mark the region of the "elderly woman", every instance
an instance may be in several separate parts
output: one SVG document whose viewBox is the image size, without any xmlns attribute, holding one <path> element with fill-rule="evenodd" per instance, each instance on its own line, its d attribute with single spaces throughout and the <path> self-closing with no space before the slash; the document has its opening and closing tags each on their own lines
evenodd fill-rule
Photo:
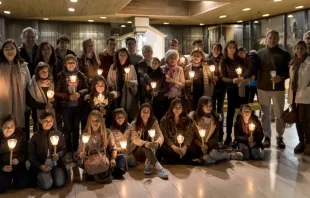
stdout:
<svg viewBox="0 0 310 198">
<path fill-rule="evenodd" d="M 184 71 L 186 82 L 185 84 L 186 88 L 186 95 L 193 100 L 191 100 L 191 110 L 197 109 L 197 105 L 199 100 L 201 96 L 208 96 L 212 97 L 214 86 L 212 76 L 212 74 L 209 68 L 205 63 L 204 53 L 201 48 L 195 48 L 191 53 L 191 57 L 192 59 L 190 64 L 185 67 Z M 192 78 L 189 74 L 190 72 L 194 72 L 194 77 Z"/>
<path fill-rule="evenodd" d="M 117 106 L 123 108 L 128 114 L 128 120 L 131 121 L 136 117 L 138 106 L 138 102 L 136 98 L 138 91 L 138 85 L 136 72 L 134 67 L 131 63 L 128 52 L 126 48 L 120 48 L 115 54 L 114 64 L 111 67 L 108 73 L 107 82 L 110 89 L 114 95 L 116 99 Z"/>
<path fill-rule="evenodd" d="M 307 53 L 307 46 L 304 41 L 300 41 L 294 46 L 295 58 L 291 61 L 289 70 L 290 76 L 290 82 L 289 95 L 288 102 L 296 109 L 298 120 L 297 118 L 296 125 L 297 131 L 299 138 L 299 144 L 295 147 L 294 152 L 297 153 L 303 153 L 310 156 L 310 130 L 309 132 L 310 124 L 310 91 L 309 87 L 310 83 L 310 57 Z"/>
<path fill-rule="evenodd" d="M 12 40 L 6 40 L 2 45 L 0 52 L 0 79 L 1 89 L 0 96 L 1 100 L 0 107 L 0 117 L 7 116 L 5 115 L 11 114 L 16 117 L 16 123 L 20 128 L 25 128 L 25 120 L 24 113 L 26 110 L 26 87 L 30 79 L 29 70 L 26 63 L 21 59 L 16 43 Z M 26 136 L 29 137 L 29 132 Z"/>
<path fill-rule="evenodd" d="M 165 56 L 165 60 L 166 64 L 162 66 L 161 67 L 164 73 L 165 77 L 165 96 L 169 101 L 169 102 L 166 102 L 167 107 L 164 109 L 168 110 L 170 105 L 170 102 L 171 101 L 176 98 L 179 97 L 179 98 L 184 97 L 183 89 L 185 85 L 185 81 L 184 72 L 182 67 L 178 66 L 179 54 L 176 50 L 171 49 L 166 52 Z"/>
<path fill-rule="evenodd" d="M 82 44 L 83 46 L 83 50 L 77 57 L 79 70 L 86 76 L 87 80 L 90 80 L 97 76 L 97 69 L 99 69 L 101 63 L 99 57 L 94 50 L 94 42 L 92 39 L 88 38 L 84 40 Z M 90 86 L 90 81 L 89 84 Z"/>
</svg>

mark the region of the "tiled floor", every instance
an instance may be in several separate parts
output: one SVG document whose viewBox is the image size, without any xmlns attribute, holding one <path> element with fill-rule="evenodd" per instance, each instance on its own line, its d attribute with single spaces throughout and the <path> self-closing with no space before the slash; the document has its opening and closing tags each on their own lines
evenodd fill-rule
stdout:
<svg viewBox="0 0 310 198">
<path fill-rule="evenodd" d="M 71 169 L 72 181 L 63 188 L 44 192 L 37 189 L 28 189 L 17 191 L 10 191 L 4 195 L 0 195 L 1 198 L 22 198 L 26 197 L 37 198 L 60 198 L 64 197 L 77 198 L 102 198 L 107 197 L 112 198 L 116 197 L 141 198 L 177 198 L 181 197 L 196 198 L 200 197 L 207 198 L 253 198 L 305 198 L 310 197 L 310 157 L 293 154 L 293 149 L 297 142 L 297 137 L 294 125 L 292 128 L 286 130 L 285 137 L 285 141 L 287 144 L 287 149 L 283 151 L 278 151 L 275 146 L 275 136 L 272 140 L 273 145 L 272 148 L 264 151 L 264 161 L 254 161 L 242 162 L 233 161 L 221 163 L 213 166 L 205 167 L 179 166 L 164 166 L 169 172 L 169 180 L 162 180 L 155 175 L 147 176 L 143 176 L 143 166 L 130 170 L 125 176 L 125 180 L 121 181 L 113 181 L 113 183 L 108 185 L 103 185 L 92 182 L 82 182 L 80 178 L 80 170 L 75 168 Z M 275 129 L 273 124 L 273 130 Z"/>
</svg>

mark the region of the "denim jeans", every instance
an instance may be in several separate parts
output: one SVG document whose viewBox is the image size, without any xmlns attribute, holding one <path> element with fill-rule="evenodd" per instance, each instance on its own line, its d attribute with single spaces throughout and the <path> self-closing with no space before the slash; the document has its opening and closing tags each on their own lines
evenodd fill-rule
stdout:
<svg viewBox="0 0 310 198">
<path fill-rule="evenodd" d="M 133 167 L 137 166 L 137 164 L 136 160 L 133 156 L 125 155 L 125 156 L 127 163 L 128 167 Z"/>
<path fill-rule="evenodd" d="M 49 189 L 53 187 L 51 186 L 60 187 L 61 187 L 65 185 L 67 179 L 64 171 L 62 168 L 54 167 L 53 168 L 50 173 L 40 172 L 37 177 L 37 183 L 38 187 L 44 190 L 48 190 Z"/>
<path fill-rule="evenodd" d="M 70 107 L 68 108 L 63 110 L 63 117 L 64 125 L 63 132 L 65 139 L 66 143 L 66 147 L 68 151 L 77 151 L 79 140 L 79 135 L 80 137 L 79 130 L 79 126 L 81 119 L 81 108 L 79 107 Z"/>
<path fill-rule="evenodd" d="M 205 162 L 203 163 L 206 165 L 213 164 L 218 161 L 227 160 L 231 159 L 230 158 L 230 154 L 229 153 L 221 152 L 215 149 L 213 149 L 209 154 L 205 154 L 202 158 Z"/>
<path fill-rule="evenodd" d="M 248 160 L 250 159 L 259 160 L 261 159 L 261 155 L 260 148 L 256 147 L 250 148 L 245 144 L 240 143 L 238 146 L 240 151 L 242 152 L 243 156 L 243 160 Z"/>
</svg>

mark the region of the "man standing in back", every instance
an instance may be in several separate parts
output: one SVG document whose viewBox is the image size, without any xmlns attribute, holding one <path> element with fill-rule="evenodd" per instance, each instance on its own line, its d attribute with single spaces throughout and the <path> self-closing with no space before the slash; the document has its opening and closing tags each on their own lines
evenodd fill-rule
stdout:
<svg viewBox="0 0 310 198">
<path fill-rule="evenodd" d="M 307 53 L 310 54 L 310 31 L 309 31 L 305 33 L 304 36 L 304 41 L 306 42 L 307 46 Z"/>
<path fill-rule="evenodd" d="M 125 43 L 126 41 L 126 46 L 128 50 L 129 54 L 132 64 L 132 65 L 136 67 L 136 64 L 142 60 L 143 58 L 142 56 L 136 53 L 136 42 L 135 38 L 129 37 L 127 39 L 126 37 Z"/>
<path fill-rule="evenodd" d="M 114 57 L 116 45 L 116 40 L 113 38 L 108 38 L 108 40 L 106 42 L 106 48 L 103 52 L 99 53 L 100 63 L 101 61 L 101 67 L 99 67 L 103 70 L 102 77 L 103 75 L 106 79 L 110 68 L 114 61 Z"/>
</svg>

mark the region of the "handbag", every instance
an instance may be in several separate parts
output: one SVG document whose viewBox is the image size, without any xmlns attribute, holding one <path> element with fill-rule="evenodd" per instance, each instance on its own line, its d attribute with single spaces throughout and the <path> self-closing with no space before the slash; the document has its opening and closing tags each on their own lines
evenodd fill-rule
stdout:
<svg viewBox="0 0 310 198">
<path fill-rule="evenodd" d="M 88 175 L 94 175 L 108 171 L 110 166 L 108 157 L 107 157 L 106 153 L 99 152 L 97 149 L 98 153 L 97 154 L 89 155 L 85 161 L 84 164 L 84 168 Z"/>
<path fill-rule="evenodd" d="M 281 118 L 285 123 L 290 125 L 296 123 L 297 120 L 296 109 L 291 106 L 290 106 L 282 113 Z"/>
</svg>

